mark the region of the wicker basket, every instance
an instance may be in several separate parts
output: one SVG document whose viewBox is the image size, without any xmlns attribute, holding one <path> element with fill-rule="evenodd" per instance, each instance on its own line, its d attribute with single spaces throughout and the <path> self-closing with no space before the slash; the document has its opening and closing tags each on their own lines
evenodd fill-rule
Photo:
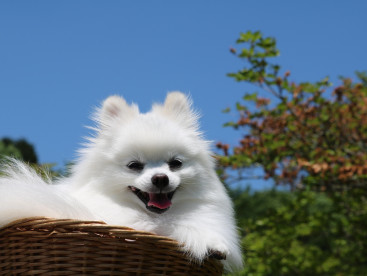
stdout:
<svg viewBox="0 0 367 276">
<path fill-rule="evenodd" d="M 101 222 L 90 221 L 60 220 L 44 218 L 29 218 L 16 221 L 0 229 L 0 275 L 142 275 L 183 275 L 198 276 L 207 275 L 213 276 L 222 274 L 222 264 L 214 258 L 207 258 L 201 265 L 190 262 L 178 248 L 178 243 L 168 238 L 155 235 L 151 233 L 138 231 L 124 227 L 109 226 Z"/>
</svg>

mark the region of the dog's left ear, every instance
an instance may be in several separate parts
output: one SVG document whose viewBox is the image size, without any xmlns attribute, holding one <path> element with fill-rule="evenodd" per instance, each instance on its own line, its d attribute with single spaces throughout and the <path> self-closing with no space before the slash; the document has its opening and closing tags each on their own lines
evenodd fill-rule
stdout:
<svg viewBox="0 0 367 276">
<path fill-rule="evenodd" d="M 103 103 L 102 107 L 99 111 L 96 117 L 97 121 L 104 126 L 108 126 L 117 119 L 125 120 L 139 113 L 139 108 L 135 105 L 128 105 L 125 100 L 125 99 L 119 96 L 115 95 L 107 98 Z"/>
<path fill-rule="evenodd" d="M 171 92 L 167 94 L 166 99 L 162 108 L 163 113 L 167 116 L 170 117 L 184 126 L 191 128 L 198 129 L 198 121 L 199 115 L 192 108 L 192 103 L 190 99 L 184 94 L 180 92 Z"/>
</svg>

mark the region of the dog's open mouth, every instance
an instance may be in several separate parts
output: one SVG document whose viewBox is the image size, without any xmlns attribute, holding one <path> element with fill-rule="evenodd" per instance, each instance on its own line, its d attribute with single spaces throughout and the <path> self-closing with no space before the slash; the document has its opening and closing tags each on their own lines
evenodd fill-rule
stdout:
<svg viewBox="0 0 367 276">
<path fill-rule="evenodd" d="M 175 192 L 176 191 L 174 191 L 167 193 L 151 193 L 145 192 L 133 186 L 129 186 L 129 188 L 145 205 L 148 210 L 159 214 L 163 213 L 169 209 L 172 204 L 171 200 Z"/>
</svg>

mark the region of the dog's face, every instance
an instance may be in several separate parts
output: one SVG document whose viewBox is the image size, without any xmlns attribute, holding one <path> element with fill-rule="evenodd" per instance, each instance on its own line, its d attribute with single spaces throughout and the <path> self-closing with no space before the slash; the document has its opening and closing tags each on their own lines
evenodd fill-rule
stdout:
<svg viewBox="0 0 367 276">
<path fill-rule="evenodd" d="M 127 105 L 122 98 L 114 96 L 107 99 L 104 104 L 98 119 L 100 126 L 98 137 L 98 145 L 103 153 L 104 164 L 95 170 L 101 170 L 100 176 L 104 179 L 105 190 L 113 196 L 118 203 L 122 204 L 127 201 L 145 208 L 149 211 L 158 214 L 164 213 L 182 201 L 197 197 L 206 189 L 201 185 L 197 185 L 198 181 L 203 183 L 206 173 L 212 165 L 208 152 L 208 144 L 200 136 L 197 126 L 197 117 L 191 109 L 188 99 L 181 93 L 175 92 L 168 95 L 164 105 L 155 105 L 150 113 L 141 114 L 136 106 Z"/>
<path fill-rule="evenodd" d="M 122 172 L 120 176 L 123 183 L 139 202 L 139 204 L 143 204 L 149 211 L 160 214 L 170 209 L 174 198 L 180 197 L 179 193 L 185 193 L 184 189 L 190 189 L 190 183 L 194 182 L 199 170 L 200 164 L 197 163 L 196 152 L 190 149 L 190 142 L 192 138 L 189 137 L 173 123 L 163 117 L 158 116 L 154 113 L 150 114 L 140 115 L 126 124 L 121 130 L 119 137 L 116 141 L 117 145 L 117 149 L 114 154 L 114 161 L 121 165 Z"/>
</svg>

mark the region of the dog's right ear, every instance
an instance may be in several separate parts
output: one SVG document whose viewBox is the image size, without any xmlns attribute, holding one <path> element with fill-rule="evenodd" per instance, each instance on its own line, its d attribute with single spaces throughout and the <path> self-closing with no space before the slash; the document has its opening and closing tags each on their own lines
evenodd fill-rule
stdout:
<svg viewBox="0 0 367 276">
<path fill-rule="evenodd" d="M 139 110 L 137 106 L 133 104 L 132 106 L 128 105 L 124 99 L 119 96 L 115 95 L 107 98 L 103 103 L 102 107 L 99 111 L 97 116 L 97 120 L 101 125 L 108 126 L 116 120 L 123 119 L 121 120 L 127 119 L 138 114 Z"/>
<path fill-rule="evenodd" d="M 190 129 L 197 130 L 199 129 L 198 122 L 199 115 L 192 107 L 192 103 L 189 97 L 182 93 L 177 91 L 168 93 L 165 101 L 163 105 L 159 105 L 157 104 L 153 105 L 153 111 L 157 112 L 177 122 L 182 126 Z"/>
</svg>

